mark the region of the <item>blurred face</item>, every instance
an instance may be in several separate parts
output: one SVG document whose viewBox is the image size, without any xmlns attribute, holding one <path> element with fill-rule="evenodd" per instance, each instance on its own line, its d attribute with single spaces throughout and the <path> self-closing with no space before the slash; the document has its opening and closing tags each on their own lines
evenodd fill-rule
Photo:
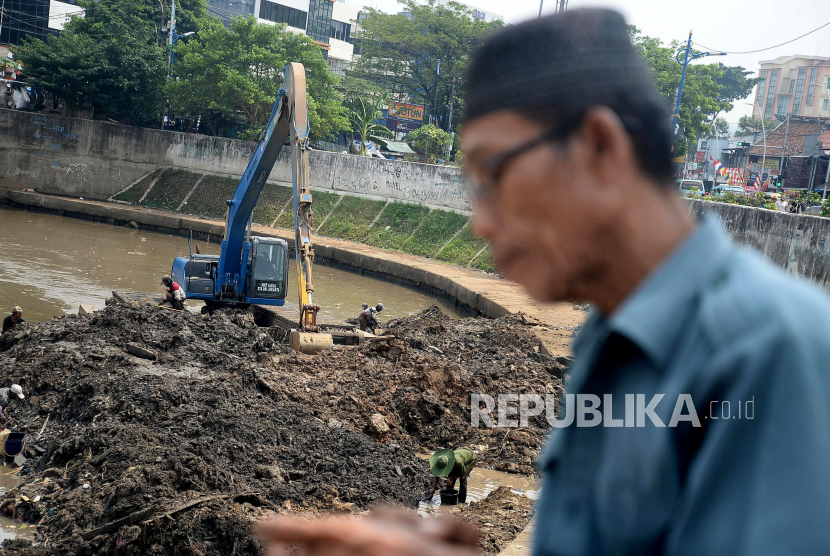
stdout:
<svg viewBox="0 0 830 556">
<path fill-rule="evenodd" d="M 21 313 L 15 312 L 16 313 L 12 313 L 12 320 L 16 322 L 16 321 L 20 320 L 19 319 L 22 315 Z"/>
<path fill-rule="evenodd" d="M 621 201 L 618 190 L 607 191 L 608 171 L 602 167 L 602 145 L 588 132 L 586 123 L 566 139 L 540 142 L 500 165 L 497 172 L 491 172 L 493 158 L 527 143 L 551 130 L 510 110 L 487 114 L 464 125 L 462 137 L 466 169 L 473 183 L 479 183 L 479 194 L 474 201 L 473 230 L 489 241 L 496 264 L 506 277 L 522 284 L 536 300 L 547 302 L 581 297 L 582 286 L 604 271 L 605 250 L 611 249 L 613 223 Z"/>
</svg>

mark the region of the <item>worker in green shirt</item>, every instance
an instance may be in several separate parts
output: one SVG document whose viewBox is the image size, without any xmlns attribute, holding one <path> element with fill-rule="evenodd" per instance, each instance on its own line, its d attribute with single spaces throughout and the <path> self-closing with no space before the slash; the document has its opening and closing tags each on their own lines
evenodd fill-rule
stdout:
<svg viewBox="0 0 830 556">
<path fill-rule="evenodd" d="M 476 454 L 468 447 L 459 447 L 454 450 L 444 449 L 435 452 L 430 458 L 430 471 L 434 477 L 432 487 L 424 496 L 423 500 L 431 500 L 442 478 L 446 478 L 448 489 L 453 490 L 456 479 L 460 479 L 460 485 L 458 497 L 458 501 L 463 504 L 466 500 L 467 490 L 467 478 L 476 464 Z"/>
</svg>

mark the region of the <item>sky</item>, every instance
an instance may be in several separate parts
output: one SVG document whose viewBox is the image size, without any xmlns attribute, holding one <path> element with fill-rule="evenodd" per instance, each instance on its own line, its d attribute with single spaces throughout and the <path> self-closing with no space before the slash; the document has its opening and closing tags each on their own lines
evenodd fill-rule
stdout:
<svg viewBox="0 0 830 556">
<path fill-rule="evenodd" d="M 568 9 L 603 6 L 616 9 L 623 13 L 628 22 L 638 27 L 646 35 L 660 38 L 666 44 L 673 40 L 686 41 L 690 30 L 694 31 L 693 40 L 714 50 L 730 52 L 746 52 L 770 47 L 793 39 L 830 21 L 829 0 L 794 0 L 787 2 L 780 0 L 697 0 L 693 2 L 674 0 L 568 0 Z M 758 76 L 759 62 L 786 55 L 818 55 L 830 58 L 830 25 L 792 43 L 762 52 L 714 57 L 691 63 L 709 63 L 720 61 L 729 66 L 740 65 L 753 72 L 750 77 Z M 539 0 L 471 0 L 465 3 L 484 10 L 502 14 L 506 23 L 516 23 L 539 16 Z M 370 6 L 390 14 L 401 10 L 396 0 L 346 0 L 349 4 Z M 756 94 L 754 89 L 749 99 L 736 101 L 734 109 L 724 116 L 730 124 L 737 124 L 739 117 L 752 114 L 752 107 L 748 105 Z M 554 13 L 556 0 L 543 0 L 543 14 Z"/>
</svg>

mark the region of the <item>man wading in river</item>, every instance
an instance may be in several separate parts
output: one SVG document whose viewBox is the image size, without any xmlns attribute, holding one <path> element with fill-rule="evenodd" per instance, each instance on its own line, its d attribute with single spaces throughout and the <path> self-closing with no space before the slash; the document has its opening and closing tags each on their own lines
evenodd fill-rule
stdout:
<svg viewBox="0 0 830 556">
<path fill-rule="evenodd" d="M 830 303 L 823 290 L 772 265 L 760 255 L 735 245 L 714 217 L 696 221 L 677 194 L 671 166 L 669 114 L 632 42 L 622 16 L 607 10 L 579 9 L 506 28 L 486 41 L 470 62 L 462 141 L 474 204 L 473 230 L 489 239 L 494 259 L 506 277 L 520 282 L 538 302 L 585 299 L 595 307 L 576 339 L 568 393 L 585 396 L 582 422 L 555 428 L 539 462 L 545 476 L 536 515 L 533 555 L 817 555 L 830 553 L 830 373 Z M 419 521 L 386 515 L 374 519 L 307 522 L 277 520 L 260 524 L 259 535 L 271 543 L 303 545 L 307 555 L 466 555 L 476 551 L 460 522 Z M 563 402 L 572 412 L 575 399 Z"/>
</svg>

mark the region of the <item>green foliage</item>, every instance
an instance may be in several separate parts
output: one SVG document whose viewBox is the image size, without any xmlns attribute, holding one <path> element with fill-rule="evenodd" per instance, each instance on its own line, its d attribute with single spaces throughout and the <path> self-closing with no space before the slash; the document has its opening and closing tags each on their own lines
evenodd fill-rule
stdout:
<svg viewBox="0 0 830 556">
<path fill-rule="evenodd" d="M 266 183 L 254 209 L 253 214 L 253 221 L 258 224 L 269 226 L 271 225 L 286 205 L 292 200 L 293 192 L 292 188 L 268 183 Z M 287 212 L 291 212 L 290 208 Z"/>
<path fill-rule="evenodd" d="M 382 86 L 396 98 L 398 93 L 413 94 L 409 101 L 428 104 L 427 111 L 431 115 L 446 116 L 455 81 L 454 106 L 460 108 L 466 80 L 466 70 L 470 55 L 489 34 L 503 26 L 502 21 L 486 22 L 472 18 L 472 8 L 453 2 L 439 6 L 432 0 L 417 4 L 414 0 L 401 0 L 402 10 L 410 15 L 384 13 L 368 7 L 355 38 L 361 49 L 361 55 L 348 75 L 367 79 Z M 437 110 L 434 110 L 436 87 L 438 91 Z M 446 129 L 448 119 L 444 118 L 441 125 Z M 440 60 L 440 75 L 436 76 L 436 69 Z"/>
<path fill-rule="evenodd" d="M 413 235 L 401 246 L 405 252 L 427 257 L 434 256 L 438 251 L 467 221 L 467 217 L 452 212 L 435 209 L 431 211 L 424 219 Z"/>
<path fill-rule="evenodd" d="M 168 55 L 166 47 L 159 46 L 158 25 L 161 19 L 148 19 L 154 12 L 150 3 L 139 0 L 100 0 L 81 3 L 86 11 L 85 17 L 73 17 L 60 35 L 27 41 L 17 54 L 26 69 L 28 81 L 63 98 L 71 115 L 78 106 L 92 106 L 96 115 L 116 119 L 123 123 L 136 124 L 159 118 L 162 101 L 161 90 L 165 79 Z"/>
<path fill-rule="evenodd" d="M 498 271 L 493 259 L 490 247 L 487 247 L 483 252 L 470 263 L 470 266 L 477 269 L 492 273 L 497 273 Z"/>
<path fill-rule="evenodd" d="M 349 115 L 351 124 L 351 131 L 360 137 L 360 144 L 359 155 L 365 156 L 367 153 L 366 143 L 370 141 L 382 147 L 386 147 L 386 143 L 383 139 L 390 139 L 394 137 L 393 133 L 384 126 L 373 122 L 382 117 L 381 105 L 385 102 L 385 96 L 372 101 L 368 101 L 356 96 L 353 100 Z"/>
<path fill-rule="evenodd" d="M 766 120 L 753 118 L 749 116 L 744 116 L 740 118 L 738 127 L 736 131 L 736 135 L 749 135 L 755 132 L 765 131 L 768 133 L 777 127 L 780 124 L 774 120 Z"/>
<path fill-rule="evenodd" d="M 721 138 L 729 138 L 729 125 L 727 121 L 723 118 L 717 118 L 714 123 L 713 128 L 716 137 Z"/>
<path fill-rule="evenodd" d="M 113 199 L 126 202 L 133 204 L 137 204 L 138 202 L 162 170 L 160 169 L 156 169 L 144 176 L 141 180 L 125 191 L 123 191 L 113 196 Z"/>
<path fill-rule="evenodd" d="M 472 259 L 487 244 L 484 239 L 472 233 L 468 225 L 436 255 L 436 259 L 460 265 L 467 265 Z"/>
<path fill-rule="evenodd" d="M 363 242 L 376 247 L 390 249 L 400 249 L 430 210 L 425 206 L 400 202 L 395 201 L 385 207 L 375 224 L 369 231 Z"/>
<path fill-rule="evenodd" d="M 722 203 L 735 204 L 744 206 L 759 207 L 763 207 L 766 202 L 766 200 L 763 193 L 757 193 L 746 195 L 731 192 L 727 192 L 720 196 L 710 196 L 706 197 L 706 200 Z"/>
<path fill-rule="evenodd" d="M 822 205 L 821 195 L 812 191 L 798 190 L 784 190 L 783 195 L 785 199 L 789 204 L 789 208 L 790 212 L 802 213 L 808 206 Z"/>
<path fill-rule="evenodd" d="M 711 132 L 712 128 L 709 122 L 713 122 L 720 112 L 729 110 L 733 107 L 732 101 L 745 97 L 750 91 L 756 80 L 745 78 L 748 73 L 741 66 L 728 67 L 718 63 L 704 64 L 696 60 L 687 66 L 680 108 L 678 139 L 675 143 L 675 156 L 682 156 L 687 152 L 688 146 L 695 142 L 697 138 Z M 642 35 L 636 27 L 630 26 L 633 44 L 640 53 L 653 74 L 656 88 L 673 110 L 683 69 L 676 61 L 675 56 L 679 49 L 685 47 L 685 43 L 674 41 L 665 47 L 660 39 Z"/>
<path fill-rule="evenodd" d="M 239 180 L 231 178 L 210 175 L 204 177 L 188 200 L 186 205 L 182 208 L 183 212 L 213 218 L 224 218 L 227 210 L 227 200 L 232 198 Z"/>
<path fill-rule="evenodd" d="M 164 171 L 141 204 L 150 207 L 159 208 L 167 210 L 175 210 L 187 194 L 193 187 L 201 175 L 183 170 L 174 169 Z"/>
<path fill-rule="evenodd" d="M 451 138 L 449 133 L 431 124 L 423 126 L 416 130 L 408 133 L 406 140 L 410 147 L 418 152 L 427 156 L 429 162 L 434 162 L 434 159 L 442 156 L 446 151 L 446 147 L 450 144 Z"/>
<path fill-rule="evenodd" d="M 355 241 L 359 241 L 365 236 L 369 226 L 384 206 L 386 202 L 370 200 L 352 196 L 344 196 L 342 201 L 340 202 L 322 227 L 318 229 L 317 233 L 325 236 Z"/>
<path fill-rule="evenodd" d="M 263 130 L 269 118 L 279 89 L 284 84 L 283 69 L 287 62 L 301 62 L 305 68 L 311 132 L 313 138 L 326 138 L 349 128 L 346 110 L 335 88 L 336 80 L 329 72 L 319 46 L 313 43 L 311 38 L 287 30 L 285 24 L 273 25 L 257 22 L 255 17 L 232 19 L 230 30 L 217 19 L 211 18 L 204 19 L 197 35 L 176 45 L 176 60 L 172 71 L 177 81 L 171 81 L 166 88 L 174 110 L 192 114 L 211 113 L 228 120 L 240 121 L 247 126 L 246 138 L 255 137 Z"/>
</svg>

